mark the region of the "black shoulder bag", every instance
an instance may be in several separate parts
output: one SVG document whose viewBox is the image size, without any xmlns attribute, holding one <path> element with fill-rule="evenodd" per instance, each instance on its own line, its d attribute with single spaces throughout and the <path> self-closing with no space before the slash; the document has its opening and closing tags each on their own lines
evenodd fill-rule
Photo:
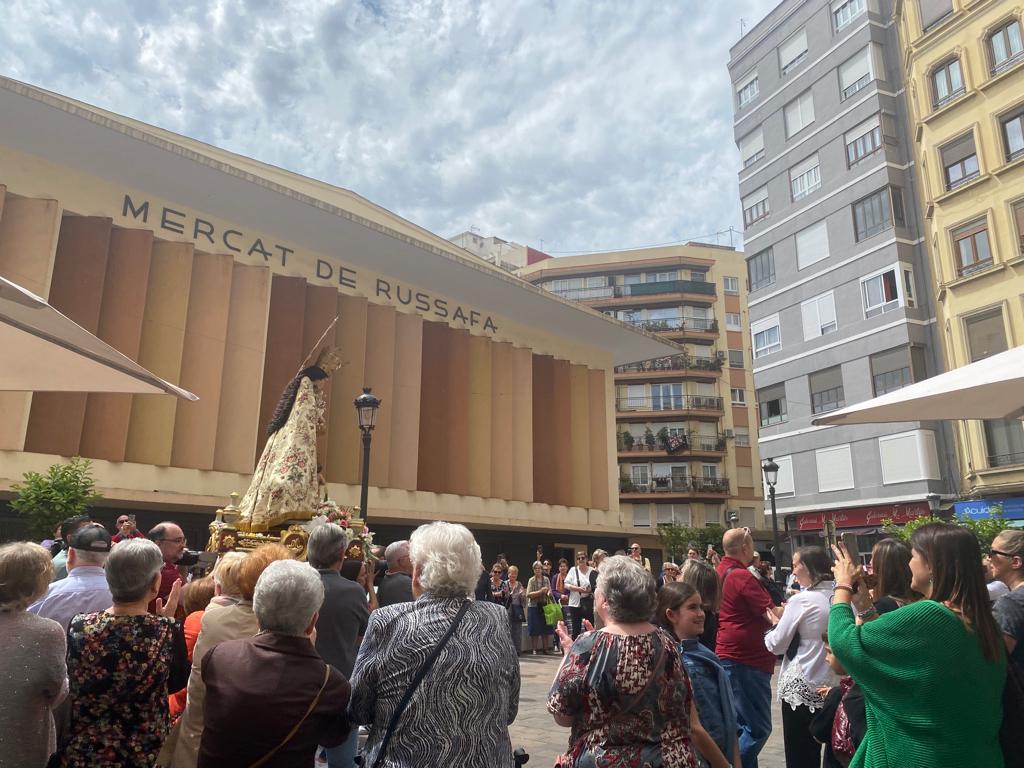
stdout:
<svg viewBox="0 0 1024 768">
<path fill-rule="evenodd" d="M 470 606 L 470 602 L 467 598 L 462 604 L 454 618 L 450 627 L 419 670 L 409 685 L 403 697 L 391 718 L 372 768 L 378 768 L 382 764 L 389 743 L 396 729 L 399 719 L 410 702 L 414 693 L 439 656 L 445 646 L 453 635 Z"/>
</svg>

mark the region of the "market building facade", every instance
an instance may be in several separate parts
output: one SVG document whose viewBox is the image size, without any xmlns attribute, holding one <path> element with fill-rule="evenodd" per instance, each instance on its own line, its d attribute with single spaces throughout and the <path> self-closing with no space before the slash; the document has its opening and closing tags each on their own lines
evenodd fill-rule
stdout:
<svg viewBox="0 0 1024 768">
<path fill-rule="evenodd" d="M 366 386 L 382 399 L 370 460 L 369 518 L 386 541 L 423 522 L 440 519 L 464 523 L 477 533 L 488 557 L 501 549 L 528 558 L 537 547 L 622 546 L 631 531 L 619 507 L 616 472 L 613 368 L 619 365 L 675 353 L 677 345 L 544 292 L 356 195 L 15 81 L 0 78 L 0 274 L 30 290 L 143 366 L 201 396 L 195 404 L 160 396 L 0 392 L 0 493 L 6 496 L 23 474 L 77 454 L 91 459 L 106 507 L 136 511 L 145 520 L 182 519 L 193 545 L 216 509 L 247 486 L 277 399 L 325 328 L 338 316 L 332 340 L 344 363 L 330 380 L 322 470 L 332 499 L 353 505 L 359 498 L 360 439 L 352 399 Z"/>
</svg>

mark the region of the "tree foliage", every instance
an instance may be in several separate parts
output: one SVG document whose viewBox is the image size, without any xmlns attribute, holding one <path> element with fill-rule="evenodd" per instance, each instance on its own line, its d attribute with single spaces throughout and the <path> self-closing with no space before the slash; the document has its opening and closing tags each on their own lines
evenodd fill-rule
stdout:
<svg viewBox="0 0 1024 768">
<path fill-rule="evenodd" d="M 681 563 L 686 557 L 687 550 L 690 543 L 695 543 L 702 554 L 706 551 L 708 544 L 713 545 L 718 552 L 722 552 L 722 539 L 725 529 L 720 526 L 697 528 L 668 524 L 663 524 L 657 526 L 657 532 L 668 557 L 674 562 Z"/>
<path fill-rule="evenodd" d="M 30 529 L 33 535 L 42 538 L 49 536 L 57 525 L 66 518 L 87 513 L 87 509 L 102 497 L 95 492 L 95 483 L 91 475 L 91 461 L 80 457 L 72 457 L 69 462 L 51 465 L 45 473 L 25 472 L 22 482 L 12 486 L 17 495 L 11 502 L 11 506 L 20 514 L 28 518 Z"/>
<path fill-rule="evenodd" d="M 955 517 L 948 522 L 968 529 L 977 537 L 981 551 L 986 552 L 990 549 L 992 542 L 1001 531 L 1006 529 L 1008 525 L 1002 514 L 1000 514 L 977 520 L 967 516 Z M 927 517 L 918 517 L 902 525 L 897 525 L 891 519 L 883 520 L 883 530 L 888 534 L 908 543 L 913 533 L 923 525 L 935 521 Z"/>
</svg>

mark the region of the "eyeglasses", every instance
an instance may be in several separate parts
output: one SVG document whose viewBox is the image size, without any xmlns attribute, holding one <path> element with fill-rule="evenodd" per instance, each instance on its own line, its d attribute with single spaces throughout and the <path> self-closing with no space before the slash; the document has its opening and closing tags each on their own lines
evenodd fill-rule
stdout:
<svg viewBox="0 0 1024 768">
<path fill-rule="evenodd" d="M 575 557 L 578 560 L 586 560 L 587 558 L 587 556 L 583 555 Z"/>
<path fill-rule="evenodd" d="M 168 538 L 160 539 L 160 541 L 164 541 L 176 544 L 182 544 L 186 542 L 186 537 L 182 536 L 183 537 L 172 538 Z"/>
<path fill-rule="evenodd" d="M 1017 555 L 1006 552 L 994 549 L 989 549 L 989 556 L 997 555 L 1007 557 L 1013 557 Z"/>
<path fill-rule="evenodd" d="M 630 549 L 632 551 L 638 551 L 642 548 L 638 546 L 631 546 Z"/>
</svg>

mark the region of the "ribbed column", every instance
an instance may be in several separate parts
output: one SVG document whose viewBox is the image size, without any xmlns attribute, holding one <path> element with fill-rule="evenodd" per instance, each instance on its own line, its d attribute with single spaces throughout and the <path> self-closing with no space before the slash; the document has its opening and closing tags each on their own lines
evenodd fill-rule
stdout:
<svg viewBox="0 0 1024 768">
<path fill-rule="evenodd" d="M 492 424 L 490 453 L 491 465 L 491 495 L 496 498 L 515 499 L 514 466 L 516 459 L 515 451 L 516 439 L 514 375 L 515 361 L 511 344 L 507 342 L 496 342 L 492 344 L 491 357 L 492 376 L 491 419 Z"/>
<path fill-rule="evenodd" d="M 265 437 L 275 409 L 286 387 L 298 372 L 305 355 L 303 351 L 306 282 L 303 278 L 275 275 L 272 280 L 268 327 L 259 423 L 259 438 L 255 454 L 257 460 L 265 445 Z"/>
<path fill-rule="evenodd" d="M 588 370 L 588 382 L 589 396 L 588 400 L 590 425 L 589 438 L 591 489 L 591 502 L 593 508 L 605 510 L 610 509 L 610 494 L 615 493 L 610 484 L 617 481 L 617 476 L 609 474 L 608 429 L 611 404 L 608 402 L 607 373 L 603 370 Z"/>
<path fill-rule="evenodd" d="M 447 387 L 449 367 L 448 328 L 445 324 L 437 322 L 425 322 L 423 326 L 421 393 L 418 464 L 417 469 L 417 489 L 439 493 L 445 489 L 446 484 L 448 457 L 448 406 Z"/>
<path fill-rule="evenodd" d="M 572 428 L 570 404 L 571 396 L 569 369 L 569 361 L 556 359 L 553 362 L 553 407 L 554 417 L 549 426 L 549 436 L 555 446 L 556 504 L 573 505 Z"/>
<path fill-rule="evenodd" d="M 398 313 L 396 319 L 396 339 L 391 428 L 389 482 L 390 487 L 413 490 L 417 488 L 422 372 L 423 321 L 421 315 Z"/>
<path fill-rule="evenodd" d="M 153 236 L 150 230 L 116 228 L 111 232 L 98 328 L 99 337 L 132 360 L 138 360 L 150 267 Z M 82 456 L 117 462 L 124 461 L 133 395 L 112 393 L 90 393 L 87 398 L 80 448 Z"/>
<path fill-rule="evenodd" d="M 532 412 L 533 436 L 533 495 L 535 501 L 551 504 L 557 503 L 558 494 L 556 456 L 561 447 L 556 442 L 556 429 L 554 365 L 554 359 L 546 355 L 533 355 L 532 376 L 533 407 Z"/>
<path fill-rule="evenodd" d="M 370 484 L 376 487 L 387 487 L 390 463 L 391 427 L 394 417 L 392 403 L 394 388 L 396 312 L 391 306 L 369 304 L 368 311 L 365 374 L 365 383 L 382 402 L 378 412 L 371 446 L 370 469 Z"/>
<path fill-rule="evenodd" d="M 158 242 L 153 245 L 144 317 L 140 342 L 139 364 L 166 380 L 176 384 L 180 378 L 193 260 L 193 245 L 184 243 Z M 126 446 L 126 461 L 164 466 L 171 463 L 174 424 L 178 399 L 165 395 L 135 395 L 133 399 Z"/>
<path fill-rule="evenodd" d="M 254 470 L 253 456 L 260 441 L 259 426 L 263 369 L 265 358 L 271 284 L 271 271 L 265 267 L 236 264 L 232 268 L 230 300 L 227 326 L 214 458 L 214 469 L 221 471 L 247 473 Z"/>
<path fill-rule="evenodd" d="M 339 295 L 337 301 L 339 321 L 335 334 L 335 342 L 341 354 L 343 366 L 331 376 L 331 397 L 332 405 L 329 422 L 326 476 L 328 481 L 354 485 L 361 483 L 359 473 L 361 450 L 360 432 L 353 402 L 361 392 L 365 377 L 366 342 L 368 305 L 367 298 Z"/>
<path fill-rule="evenodd" d="M 44 298 L 48 297 L 50 281 L 58 235 L 60 215 L 60 206 L 56 200 L 14 198 L 6 196 L 0 227 L 0 275 Z M 0 395 L 0 449 L 23 450 L 32 394 L 3 391 Z"/>
<path fill-rule="evenodd" d="M 529 348 L 513 348 L 512 358 L 513 368 L 513 380 L 514 431 L 514 449 L 513 473 L 514 499 L 531 503 L 535 498 L 534 469 L 534 420 L 533 355 Z"/>
<path fill-rule="evenodd" d="M 572 505 L 587 508 L 592 507 L 592 490 L 591 477 L 589 384 L 587 367 L 580 365 L 569 365 L 570 404 L 569 402 L 570 419 L 571 471 L 572 485 Z"/>
<path fill-rule="evenodd" d="M 181 368 L 180 385 L 201 398 L 195 402 L 182 401 L 178 405 L 175 420 L 171 462 L 173 466 L 212 470 L 215 462 L 216 442 L 232 285 L 232 256 L 220 254 L 196 254 L 194 258 Z"/>
<path fill-rule="evenodd" d="M 468 443 L 468 479 L 469 495 L 487 498 L 492 495 L 491 483 L 492 419 L 492 344 L 486 337 L 471 335 L 469 339 L 469 358 Z"/>
<path fill-rule="evenodd" d="M 48 301 L 58 310 L 91 333 L 97 333 L 105 278 L 112 222 L 110 218 L 94 217 L 64 216 L 61 222 Z M 79 455 L 87 398 L 86 393 L 37 392 L 33 395 L 25 443 L 25 451 L 65 456 Z"/>
<path fill-rule="evenodd" d="M 461 495 L 469 495 L 469 465 L 470 461 L 469 440 L 469 335 L 467 331 L 448 328 L 447 333 L 449 353 L 448 382 L 446 397 L 448 405 L 448 420 L 444 430 L 447 441 L 447 465 L 445 492 Z"/>
</svg>

